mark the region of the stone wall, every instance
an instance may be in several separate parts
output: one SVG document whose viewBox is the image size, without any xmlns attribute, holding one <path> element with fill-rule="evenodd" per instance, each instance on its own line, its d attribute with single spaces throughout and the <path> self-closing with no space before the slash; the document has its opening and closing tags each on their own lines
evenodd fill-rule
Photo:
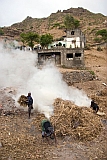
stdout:
<svg viewBox="0 0 107 160">
<path fill-rule="evenodd" d="M 73 83 L 77 83 L 81 82 L 92 81 L 94 78 L 95 80 L 95 75 L 93 75 L 89 72 L 91 71 L 74 71 L 70 72 L 65 72 L 61 74 L 63 74 L 63 78 L 65 82 L 69 85 L 73 85 Z"/>
</svg>

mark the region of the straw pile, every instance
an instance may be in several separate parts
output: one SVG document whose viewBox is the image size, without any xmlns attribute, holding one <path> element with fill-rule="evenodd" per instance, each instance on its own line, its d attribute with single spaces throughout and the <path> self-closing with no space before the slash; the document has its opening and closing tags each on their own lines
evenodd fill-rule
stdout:
<svg viewBox="0 0 107 160">
<path fill-rule="evenodd" d="M 55 128 L 56 135 L 59 136 L 71 135 L 73 137 L 78 140 L 85 141 L 91 140 L 97 136 L 100 132 L 102 128 L 102 123 L 101 125 L 100 119 L 90 108 L 84 107 L 79 107 L 72 103 L 72 102 L 65 100 L 67 101 L 65 101 L 61 99 L 57 98 L 54 103 L 55 108 L 54 109 L 54 114 L 51 118 L 51 122 L 54 124 Z"/>
<path fill-rule="evenodd" d="M 21 95 L 18 100 L 17 102 L 21 105 L 20 106 L 26 107 L 27 105 L 27 101 L 26 103 L 27 99 L 27 96 L 23 95 Z"/>
</svg>

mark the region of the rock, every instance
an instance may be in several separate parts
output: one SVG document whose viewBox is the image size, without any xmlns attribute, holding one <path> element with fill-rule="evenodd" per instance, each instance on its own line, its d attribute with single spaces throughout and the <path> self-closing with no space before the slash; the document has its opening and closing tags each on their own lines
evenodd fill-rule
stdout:
<svg viewBox="0 0 107 160">
<path fill-rule="evenodd" d="M 3 143 L 1 141 L 0 144 L 0 148 L 3 147 Z"/>
</svg>

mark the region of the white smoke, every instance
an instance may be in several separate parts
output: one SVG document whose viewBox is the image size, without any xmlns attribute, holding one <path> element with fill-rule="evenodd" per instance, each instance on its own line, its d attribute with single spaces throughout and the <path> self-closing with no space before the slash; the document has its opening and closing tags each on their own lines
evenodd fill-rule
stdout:
<svg viewBox="0 0 107 160">
<path fill-rule="evenodd" d="M 42 69 L 38 69 L 37 64 L 37 54 L 36 52 L 15 50 L 11 50 L 3 49 L 2 45 L 0 45 L 0 88 L 7 87 L 13 87 L 17 89 L 17 93 L 16 97 L 14 97 L 17 103 L 18 98 L 23 94 L 26 95 L 30 91 L 34 100 L 34 108 L 45 114 L 45 116 L 49 118 L 49 117 L 53 112 L 53 103 L 56 98 L 61 98 L 65 100 L 69 100 L 75 103 L 76 105 L 81 106 L 85 106 L 89 107 L 90 105 L 90 101 L 91 101 L 83 91 L 73 87 L 69 87 L 63 80 L 62 75 L 57 68 L 52 64 L 46 64 Z"/>
</svg>

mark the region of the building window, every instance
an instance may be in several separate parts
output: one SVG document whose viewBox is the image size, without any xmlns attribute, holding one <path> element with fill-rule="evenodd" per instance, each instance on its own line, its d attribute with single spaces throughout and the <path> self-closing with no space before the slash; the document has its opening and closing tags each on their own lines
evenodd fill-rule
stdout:
<svg viewBox="0 0 107 160">
<path fill-rule="evenodd" d="M 72 60 L 73 58 L 73 53 L 68 53 L 70 54 L 66 54 L 66 59 L 68 60 Z"/>
<path fill-rule="evenodd" d="M 71 35 L 74 35 L 74 31 L 71 31 Z"/>
<path fill-rule="evenodd" d="M 75 53 L 75 57 L 81 57 L 81 53 Z"/>
</svg>

